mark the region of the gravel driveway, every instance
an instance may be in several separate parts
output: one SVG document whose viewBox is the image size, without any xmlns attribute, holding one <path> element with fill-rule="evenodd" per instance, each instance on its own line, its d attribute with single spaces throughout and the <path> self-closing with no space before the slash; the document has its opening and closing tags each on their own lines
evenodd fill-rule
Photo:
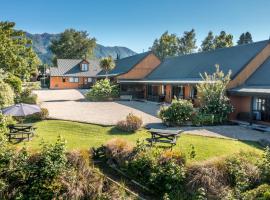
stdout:
<svg viewBox="0 0 270 200">
<path fill-rule="evenodd" d="M 126 101 L 106 102 L 87 102 L 84 97 L 86 90 L 80 90 L 70 89 L 68 90 L 39 90 L 35 91 L 41 104 L 41 106 L 47 108 L 49 111 L 50 118 L 67 120 L 91 123 L 105 125 L 115 125 L 120 120 L 124 119 L 129 113 L 133 113 L 142 118 L 144 125 L 156 126 L 161 126 L 161 128 L 166 128 L 161 124 L 161 120 L 157 117 L 157 113 L 160 107 L 158 104 L 149 102 Z M 174 129 L 179 129 L 183 130 L 188 134 L 222 138 L 256 141 L 263 139 L 270 141 L 270 133 L 264 133 L 239 126 L 212 126 L 207 127 L 189 127 L 171 128 Z"/>
<path fill-rule="evenodd" d="M 41 106 L 47 108 L 49 111 L 50 118 L 68 120 L 91 123 L 105 125 L 114 125 L 120 120 L 124 119 L 130 112 L 142 118 L 144 124 L 155 123 L 161 122 L 159 118 L 157 118 L 157 113 L 159 109 L 159 105 L 155 103 L 144 102 L 130 101 L 108 102 L 86 102 L 84 96 L 85 90 L 67 89 L 69 90 L 41 90 L 33 91 L 38 95 L 38 99 L 41 104 Z"/>
</svg>

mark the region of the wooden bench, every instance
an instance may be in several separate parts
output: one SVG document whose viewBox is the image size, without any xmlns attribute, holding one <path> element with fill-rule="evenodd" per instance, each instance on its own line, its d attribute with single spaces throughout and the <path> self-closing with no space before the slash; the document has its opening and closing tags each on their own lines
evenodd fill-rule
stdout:
<svg viewBox="0 0 270 200">
<path fill-rule="evenodd" d="M 18 140 L 22 140 L 27 139 L 27 141 L 30 141 L 30 137 L 31 137 L 35 134 L 31 131 L 20 131 L 18 132 L 13 132 L 7 133 L 8 139 L 10 141 L 13 139 Z"/>
<path fill-rule="evenodd" d="M 33 126 L 33 124 L 16 124 L 14 125 L 9 126 L 9 127 L 10 132 L 7 135 L 10 142 L 12 139 L 21 140 L 27 139 L 29 141 L 31 136 L 32 137 L 33 137 L 35 133 L 36 127 Z"/>
<path fill-rule="evenodd" d="M 180 135 L 181 132 L 184 132 L 180 130 L 176 130 L 158 129 L 150 129 L 148 130 L 151 134 L 151 138 L 148 138 L 146 139 L 150 144 L 152 147 L 153 143 L 155 143 L 159 142 L 160 143 L 164 143 L 171 144 L 171 147 L 175 145 L 176 145 L 177 139 Z"/>
</svg>

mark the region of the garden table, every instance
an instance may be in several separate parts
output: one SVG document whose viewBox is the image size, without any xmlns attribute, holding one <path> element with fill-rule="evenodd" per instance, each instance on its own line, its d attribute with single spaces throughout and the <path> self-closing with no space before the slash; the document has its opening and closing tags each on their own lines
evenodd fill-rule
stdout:
<svg viewBox="0 0 270 200">
<path fill-rule="evenodd" d="M 33 136 L 34 134 L 34 130 L 35 132 L 36 127 L 33 126 L 33 124 L 28 123 L 30 124 L 17 124 L 9 126 L 10 132 L 8 133 L 9 141 L 12 139 L 23 139 L 27 138 L 29 142 L 30 139 L 30 136 Z M 25 136 L 26 134 L 26 138 Z M 18 137 L 19 136 L 21 137 Z"/>
<path fill-rule="evenodd" d="M 147 140 L 151 145 L 152 147 L 153 143 L 161 142 L 159 143 L 168 143 L 172 146 L 176 145 L 177 138 L 178 138 L 183 131 L 181 130 L 176 130 L 158 129 L 152 129 L 152 128 L 148 130 L 151 134 L 151 138 L 147 138 Z"/>
</svg>

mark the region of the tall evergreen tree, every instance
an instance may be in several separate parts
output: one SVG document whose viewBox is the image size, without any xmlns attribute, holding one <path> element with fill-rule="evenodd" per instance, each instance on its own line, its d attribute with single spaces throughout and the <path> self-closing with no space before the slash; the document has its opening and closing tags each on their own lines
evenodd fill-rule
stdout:
<svg viewBox="0 0 270 200">
<path fill-rule="evenodd" d="M 233 35 L 229 34 L 228 35 L 225 31 L 221 31 L 219 35 L 215 37 L 214 42 L 215 47 L 216 49 L 221 48 L 229 47 L 233 46 Z"/>
<path fill-rule="evenodd" d="M 183 37 L 179 39 L 179 52 L 180 56 L 182 54 L 189 54 L 194 52 L 197 47 L 196 46 L 196 37 L 195 30 L 193 29 L 190 31 L 185 31 Z"/>
<path fill-rule="evenodd" d="M 89 38 L 88 32 L 84 31 L 77 31 L 74 29 L 67 29 L 62 33 L 60 34 L 60 38 L 57 40 L 53 40 L 51 45 L 50 48 L 52 52 L 56 58 L 64 58 L 75 59 L 73 58 L 79 59 L 88 58 L 93 55 L 93 51 L 96 45 L 96 39 L 94 38 Z"/>
<path fill-rule="evenodd" d="M 240 36 L 238 41 L 237 42 L 238 45 L 244 44 L 248 44 L 253 42 L 252 36 L 250 32 L 245 32 L 247 33 L 242 33 Z"/>
<path fill-rule="evenodd" d="M 206 37 L 202 42 L 201 46 L 200 51 L 208 51 L 213 50 L 215 49 L 214 40 L 214 36 L 212 31 L 209 31 L 207 36 Z"/>
<path fill-rule="evenodd" d="M 173 56 L 177 55 L 178 49 L 178 39 L 176 35 L 174 34 L 169 34 L 167 30 L 165 33 L 163 33 L 159 39 L 155 39 L 155 40 L 151 48 L 150 49 L 162 60 L 167 57 L 169 56 Z"/>
</svg>

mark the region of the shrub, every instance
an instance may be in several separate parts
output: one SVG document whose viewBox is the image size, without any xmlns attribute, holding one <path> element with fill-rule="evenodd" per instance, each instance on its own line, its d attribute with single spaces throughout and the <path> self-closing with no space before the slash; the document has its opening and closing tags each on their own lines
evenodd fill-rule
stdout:
<svg viewBox="0 0 270 200">
<path fill-rule="evenodd" d="M 89 166 L 89 154 L 87 157 L 87 153 L 78 151 L 74 152 L 66 153 L 65 142 L 59 138 L 55 144 L 42 144 L 40 153 L 30 154 L 24 148 L 19 151 L 10 148 L 7 144 L 4 149 L 0 142 L 0 199 L 132 199 L 118 187 L 103 176 L 93 168 Z"/>
<path fill-rule="evenodd" d="M 151 172 L 149 181 L 148 186 L 153 190 L 161 194 L 163 194 L 166 192 L 171 192 L 183 189 L 185 177 L 186 175 L 184 166 L 181 163 L 180 165 L 176 163 L 174 159 L 170 159 L 172 160 L 166 160 L 166 162 L 158 162 L 153 166 L 153 170 Z"/>
<path fill-rule="evenodd" d="M 267 146 L 264 151 L 263 156 L 259 164 L 259 167 L 261 175 L 262 178 L 265 182 L 270 183 L 270 148 Z"/>
<path fill-rule="evenodd" d="M 2 81 L 0 81 L 0 109 L 6 107 L 10 106 L 10 105 L 14 104 L 14 99 L 15 95 L 13 90 L 10 85 Z"/>
<path fill-rule="evenodd" d="M 193 194 L 198 195 L 202 189 L 205 193 L 206 199 L 221 199 L 221 197 L 226 189 L 228 185 L 228 179 L 225 167 L 224 160 L 222 159 L 216 159 L 214 160 L 208 161 L 201 164 L 195 164 L 188 167 L 187 172 L 187 187 L 188 191 L 191 195 Z"/>
<path fill-rule="evenodd" d="M 32 90 L 28 88 L 26 90 L 25 88 L 17 99 L 17 102 L 20 103 L 35 104 L 37 104 L 37 95 L 32 93 Z"/>
<path fill-rule="evenodd" d="M 36 113 L 32 115 L 26 116 L 26 119 L 29 121 L 34 121 L 32 122 L 37 121 L 44 120 L 48 118 L 49 117 L 49 113 L 48 109 L 44 108 L 41 108 L 41 112 L 40 113 Z"/>
<path fill-rule="evenodd" d="M 245 200 L 270 200 L 270 186 L 268 184 L 264 184 L 262 185 L 261 185 L 254 189 L 248 191 L 244 193 L 243 192 L 242 199 Z"/>
<path fill-rule="evenodd" d="M 236 189 L 236 191 L 242 192 L 253 187 L 259 183 L 260 181 L 260 175 L 258 167 L 253 164 L 246 159 L 238 155 L 236 156 L 230 157 L 225 160 L 225 164 L 227 171 L 228 176 L 230 185 Z"/>
<path fill-rule="evenodd" d="M 107 142 L 107 143 L 105 146 L 105 152 L 106 156 L 110 161 L 119 165 L 120 166 L 124 166 L 126 162 L 127 161 L 131 158 L 134 146 L 126 140 L 119 138 L 114 138 Z"/>
<path fill-rule="evenodd" d="M 139 129 L 140 127 L 141 129 L 142 123 L 143 123 L 141 118 L 131 113 L 130 112 L 126 118 L 126 120 L 119 121 L 117 124 L 117 128 L 119 128 L 119 129 L 124 131 L 133 132 Z"/>
<path fill-rule="evenodd" d="M 186 162 L 186 157 L 184 153 L 180 151 L 174 150 L 166 150 L 162 152 L 159 158 L 158 163 L 165 163 L 170 161 L 171 160 L 172 160 L 179 165 L 184 165 Z"/>
<path fill-rule="evenodd" d="M 119 89 L 118 85 L 115 85 L 111 84 L 109 79 L 104 79 L 97 81 L 94 85 L 86 95 L 86 98 L 91 101 L 104 101 L 111 100 L 119 96 Z"/>
<path fill-rule="evenodd" d="M 187 121 L 191 120 L 191 118 L 193 111 L 193 105 L 191 101 L 180 99 L 178 100 L 174 99 L 169 107 L 162 107 L 159 113 L 159 115 L 163 122 L 167 123 L 171 125 L 182 125 L 186 123 Z"/>
<path fill-rule="evenodd" d="M 113 161 L 118 167 L 127 172 L 127 175 L 133 178 L 147 187 L 151 190 L 159 194 L 164 194 L 167 192 L 178 191 L 180 188 L 182 192 L 185 176 L 185 170 L 184 165 L 185 161 L 185 156 L 183 153 L 176 151 L 168 151 L 170 150 L 163 151 L 153 148 L 150 149 L 145 146 L 145 144 L 138 141 L 136 146 L 134 147 L 125 140 L 121 139 L 111 139 L 105 146 L 105 153 L 108 161 Z"/>
<path fill-rule="evenodd" d="M 41 88 L 40 86 L 40 82 L 24 82 L 23 85 L 23 89 L 29 89 L 30 91 L 35 90 L 37 90 Z"/>
<path fill-rule="evenodd" d="M 126 169 L 129 176 L 133 177 L 138 181 L 144 184 L 148 184 L 151 177 L 151 173 L 152 173 L 156 160 L 155 162 L 155 157 L 153 153 L 152 153 L 151 150 L 144 152 L 141 152 L 135 155 L 132 160 L 128 163 L 127 169 Z"/>
<path fill-rule="evenodd" d="M 192 118 L 192 124 L 196 126 L 209 125 L 213 125 L 215 121 L 215 116 L 211 114 L 204 114 L 200 112 L 194 112 L 194 115 L 193 113 L 191 120 Z"/>
</svg>

